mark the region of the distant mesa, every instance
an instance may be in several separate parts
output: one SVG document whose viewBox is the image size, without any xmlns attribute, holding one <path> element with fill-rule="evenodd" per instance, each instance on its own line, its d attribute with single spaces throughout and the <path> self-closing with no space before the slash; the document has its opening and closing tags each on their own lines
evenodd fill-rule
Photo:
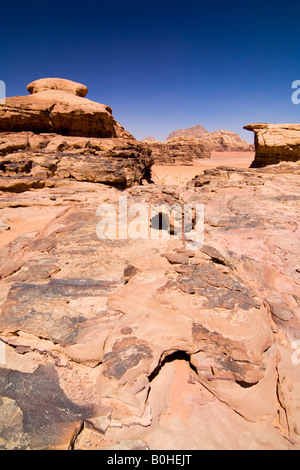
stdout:
<svg viewBox="0 0 300 470">
<path fill-rule="evenodd" d="M 145 138 L 141 141 L 145 143 L 159 142 L 156 138 L 149 136 Z"/>
<path fill-rule="evenodd" d="M 161 165 L 192 165 L 195 159 L 209 158 L 211 157 L 211 153 L 203 143 L 194 137 L 179 137 L 170 139 L 165 142 L 161 142 L 153 138 L 147 138 L 142 141 L 148 147 L 151 152 L 151 156 L 155 163 Z"/>
<path fill-rule="evenodd" d="M 192 165 L 195 159 L 210 158 L 212 151 L 225 152 L 223 151 L 234 152 L 244 152 L 253 150 L 253 146 L 244 140 L 237 134 L 233 132 L 225 130 L 220 130 L 209 133 L 201 124 L 184 129 L 179 129 L 174 131 L 169 134 L 165 142 L 161 142 L 153 137 L 149 136 L 141 141 L 151 149 L 153 159 L 156 164 L 165 165 L 179 164 L 182 165 Z"/>
<path fill-rule="evenodd" d="M 244 140 L 237 134 L 228 130 L 219 130 L 212 132 L 207 131 L 204 127 L 200 125 L 195 126 L 184 129 L 179 129 L 175 131 L 168 135 L 167 141 L 174 138 L 189 137 L 193 137 L 199 140 L 199 143 L 203 144 L 209 151 L 248 151 L 252 150 L 252 148 L 247 141 Z"/>
<path fill-rule="evenodd" d="M 179 129 L 172 132 L 168 135 L 167 140 L 168 140 L 179 137 L 200 137 L 204 134 L 205 134 L 209 133 L 204 127 L 198 124 L 198 125 L 184 129 Z"/>
</svg>

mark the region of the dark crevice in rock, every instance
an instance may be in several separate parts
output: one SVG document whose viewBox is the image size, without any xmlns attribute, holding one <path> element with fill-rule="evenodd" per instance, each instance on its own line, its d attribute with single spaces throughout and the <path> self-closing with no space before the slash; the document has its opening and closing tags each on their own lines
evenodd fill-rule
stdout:
<svg viewBox="0 0 300 470">
<path fill-rule="evenodd" d="M 148 377 L 149 382 L 151 383 L 158 375 L 165 364 L 170 363 L 177 360 L 183 360 L 189 363 L 190 368 L 197 374 L 197 370 L 196 369 L 191 362 L 190 357 L 190 356 L 186 351 L 178 350 L 176 351 L 171 353 L 164 357 L 164 359 L 160 361 L 158 365 L 152 372 Z"/>
<path fill-rule="evenodd" d="M 251 388 L 253 386 L 257 385 L 259 382 L 258 381 L 253 383 L 251 383 L 244 381 L 240 381 L 236 380 L 236 383 L 243 388 Z"/>
<path fill-rule="evenodd" d="M 281 385 L 280 377 L 278 367 L 276 367 L 277 377 L 276 392 L 277 400 L 279 408 L 285 416 L 285 419 L 287 424 L 287 428 L 288 434 L 290 434 L 289 423 L 288 414 L 287 412 L 285 403 L 283 401 L 283 397 L 280 391 Z"/>
<path fill-rule="evenodd" d="M 74 434 L 71 439 L 68 449 L 69 450 L 73 450 L 75 449 L 75 445 L 77 440 L 79 436 L 82 432 L 84 428 L 84 419 L 78 429 L 79 430 L 75 430 Z"/>
</svg>

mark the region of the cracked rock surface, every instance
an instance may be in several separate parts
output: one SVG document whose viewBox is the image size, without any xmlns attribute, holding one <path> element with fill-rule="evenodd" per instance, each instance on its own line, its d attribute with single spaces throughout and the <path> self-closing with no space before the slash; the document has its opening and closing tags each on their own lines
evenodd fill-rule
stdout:
<svg viewBox="0 0 300 470">
<path fill-rule="evenodd" d="M 86 99 L 87 88 L 81 84 L 59 79 L 42 79 L 28 85 L 29 96 L 8 98 L 0 111 L 0 449 L 148 450 L 237 449 L 300 449 L 300 322 L 299 163 L 283 163 L 258 169 L 218 168 L 207 170 L 183 187 L 151 184 L 149 152 L 114 120 L 109 107 Z M 191 244 L 191 233 L 197 226 L 196 204 L 204 206 L 204 245 Z M 166 207 L 183 209 L 186 204 L 194 207 L 186 224 L 187 233 L 181 237 L 182 219 L 178 212 L 169 218 Z M 108 217 L 106 229 L 102 225 L 104 214 Z M 147 217 L 137 218 L 142 210 Z M 128 209 L 124 218 L 124 200 Z"/>
<path fill-rule="evenodd" d="M 64 185 L 15 193 L 4 191 L 0 193 L 1 220 L 0 235 L 0 332 L 2 359 L 0 366 L 0 449 L 150 449 L 154 450 L 221 449 L 300 449 L 300 392 L 298 342 L 300 338 L 300 321 L 299 165 L 294 163 L 247 170 L 221 169 L 209 170 L 190 182 L 186 188 L 169 187 L 150 184 L 122 190 L 100 184 L 67 180 Z M 99 219 L 96 208 L 107 202 L 117 209 L 120 196 L 127 196 L 128 204 L 171 204 L 199 203 L 205 205 L 205 244 L 195 251 L 172 233 L 161 239 L 98 239 L 96 230 Z"/>
</svg>

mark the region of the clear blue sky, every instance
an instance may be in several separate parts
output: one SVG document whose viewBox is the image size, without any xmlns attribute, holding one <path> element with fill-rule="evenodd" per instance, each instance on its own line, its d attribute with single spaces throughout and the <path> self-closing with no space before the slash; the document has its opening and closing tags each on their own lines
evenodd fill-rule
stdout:
<svg viewBox="0 0 300 470">
<path fill-rule="evenodd" d="M 138 139 L 151 135 L 163 141 L 172 130 L 200 124 L 209 130 L 226 129 L 236 132 L 253 143 L 253 134 L 243 130 L 243 125 L 253 122 L 300 122 L 300 105 L 291 104 L 292 82 L 300 79 L 300 3 L 283 1 L 189 1 L 107 1 L 82 1 L 54 0 L 47 2 L 32 0 L 30 2 L 10 1 L 1 4 L 0 44 L 1 48 L 0 79 L 6 82 L 8 96 L 27 94 L 26 85 L 33 80 L 46 77 L 68 78 L 85 84 L 89 89 L 88 98 L 111 106 L 115 118 Z"/>
</svg>

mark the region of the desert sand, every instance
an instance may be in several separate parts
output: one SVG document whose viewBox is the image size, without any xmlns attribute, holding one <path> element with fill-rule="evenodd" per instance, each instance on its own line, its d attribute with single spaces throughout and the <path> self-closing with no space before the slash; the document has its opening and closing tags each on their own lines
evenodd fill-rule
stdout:
<svg viewBox="0 0 300 470">
<path fill-rule="evenodd" d="M 194 165 L 175 165 L 177 166 L 155 165 L 152 168 L 152 174 L 155 182 L 170 185 L 185 186 L 187 182 L 197 175 L 202 174 L 204 170 L 221 166 L 240 168 L 249 168 L 255 156 L 255 152 L 211 152 L 211 158 L 195 160 Z"/>
</svg>

